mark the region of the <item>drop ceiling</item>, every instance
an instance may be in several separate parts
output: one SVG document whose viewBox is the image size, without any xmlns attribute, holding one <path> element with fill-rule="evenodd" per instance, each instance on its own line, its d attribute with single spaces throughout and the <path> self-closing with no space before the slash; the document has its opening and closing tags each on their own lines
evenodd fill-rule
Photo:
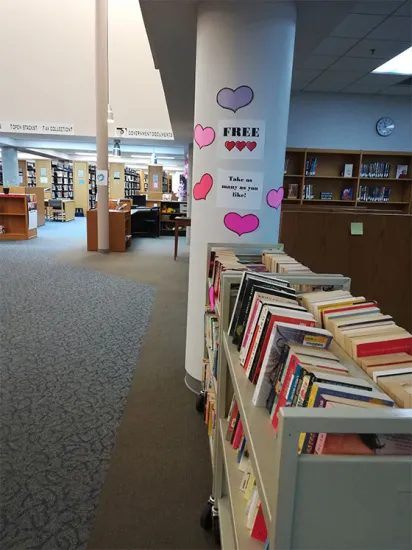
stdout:
<svg viewBox="0 0 412 550">
<path fill-rule="evenodd" d="M 409 77 L 399 75 L 375 75 L 370 72 L 412 45 L 412 2 L 408 0 L 372 0 L 360 2 L 333 0 L 326 1 L 298 0 L 298 11 L 294 66 L 292 82 L 292 92 L 318 92 L 360 94 L 375 94 L 412 96 L 412 88 Z M 193 127 L 197 0 L 140 0 L 141 7 L 155 65 L 160 71 L 174 134 L 177 140 L 190 141 Z"/>
</svg>

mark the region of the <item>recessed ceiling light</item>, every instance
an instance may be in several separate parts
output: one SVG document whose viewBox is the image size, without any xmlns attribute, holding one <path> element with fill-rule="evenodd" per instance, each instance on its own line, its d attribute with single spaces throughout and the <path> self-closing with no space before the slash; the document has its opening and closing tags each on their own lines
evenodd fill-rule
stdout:
<svg viewBox="0 0 412 550">
<path fill-rule="evenodd" d="M 372 71 L 372 73 L 381 74 L 390 74 L 407 75 L 412 76 L 412 46 L 406 50 Z"/>
</svg>

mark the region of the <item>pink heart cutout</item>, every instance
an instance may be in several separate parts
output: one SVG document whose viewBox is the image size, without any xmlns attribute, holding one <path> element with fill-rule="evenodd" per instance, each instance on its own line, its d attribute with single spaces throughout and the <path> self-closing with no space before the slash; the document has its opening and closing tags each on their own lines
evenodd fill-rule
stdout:
<svg viewBox="0 0 412 550">
<path fill-rule="evenodd" d="M 209 146 L 215 139 L 215 132 L 213 128 L 209 127 L 203 128 L 199 123 L 195 128 L 194 133 L 194 139 L 200 148 Z"/>
<path fill-rule="evenodd" d="M 247 214 L 243 216 L 234 212 L 232 212 L 225 215 L 224 220 L 224 224 L 227 229 L 236 233 L 240 236 L 246 233 L 250 233 L 255 231 L 259 226 L 259 219 L 256 215 L 252 214 Z"/>
<path fill-rule="evenodd" d="M 214 287 L 212 284 L 209 289 L 209 301 L 210 309 L 211 311 L 215 311 L 215 296 Z"/>
<path fill-rule="evenodd" d="M 200 182 L 196 183 L 193 189 L 193 196 L 195 200 L 205 200 L 213 185 L 213 179 L 210 174 L 206 173 L 201 177 Z"/>
<path fill-rule="evenodd" d="M 277 189 L 273 189 L 268 192 L 266 197 L 267 203 L 270 207 L 278 209 L 284 197 L 284 189 L 285 188 L 281 187 Z"/>
</svg>

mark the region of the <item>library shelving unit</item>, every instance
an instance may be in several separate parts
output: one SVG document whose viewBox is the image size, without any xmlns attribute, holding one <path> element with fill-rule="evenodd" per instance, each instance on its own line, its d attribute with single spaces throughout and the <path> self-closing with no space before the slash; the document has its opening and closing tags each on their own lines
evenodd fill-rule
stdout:
<svg viewBox="0 0 412 550">
<path fill-rule="evenodd" d="M 96 208 L 97 197 L 97 193 L 96 170 L 96 166 L 94 165 L 89 165 L 88 168 L 88 178 L 89 200 L 89 207 L 92 209 Z"/>
<path fill-rule="evenodd" d="M 137 195 L 140 191 L 140 187 L 141 175 L 140 171 L 127 167 L 125 167 L 124 172 L 124 198 L 132 198 L 133 195 Z"/>
<path fill-rule="evenodd" d="M 214 438 L 211 445 L 213 476 L 212 495 L 202 515 L 209 513 L 213 516 L 213 529 L 219 534 L 222 550 L 263 550 L 263 544 L 251 538 L 245 522 L 245 500 L 240 490 L 242 473 L 238 468 L 237 453 L 226 440 L 228 411 L 233 392 L 236 398 L 268 532 L 269 548 L 273 550 L 354 550 L 406 550 L 410 548 L 411 477 L 412 459 L 407 456 L 298 455 L 298 444 L 300 433 L 370 433 L 405 434 L 410 433 L 412 422 L 412 411 L 394 408 L 359 409 L 355 407 L 328 409 L 300 408 L 281 408 L 277 437 L 266 408 L 253 406 L 252 399 L 255 387 L 244 374 L 237 349 L 227 335 L 231 310 L 233 288 L 238 288 L 241 278 L 240 272 L 221 273 L 220 302 L 216 304 L 220 332 L 217 379 L 214 383 L 216 394 L 216 424 Z M 293 284 L 305 284 L 350 290 L 350 278 L 337 275 L 277 275 Z M 372 381 L 335 342 L 329 348 L 348 369 L 350 374 Z M 266 244 L 263 248 L 274 248 Z"/>
<path fill-rule="evenodd" d="M 5 228 L 6 233 L 0 232 L 0 240 L 28 240 L 37 237 L 37 227 L 29 229 L 29 197 L 25 194 L 0 194 L 0 225 Z"/>
<path fill-rule="evenodd" d="M 73 181 L 73 168 L 71 163 L 64 163 L 57 161 L 52 161 L 51 165 L 52 179 L 52 198 L 55 199 L 60 198 L 73 199 L 74 198 Z"/>
<path fill-rule="evenodd" d="M 324 205 L 335 208 L 343 208 L 376 210 L 385 212 L 389 210 L 402 213 L 412 213 L 412 154 L 407 152 L 338 150 L 310 149 L 287 149 L 285 163 L 284 183 L 285 197 L 282 205 L 298 205 L 304 208 Z"/>
<path fill-rule="evenodd" d="M 30 187 L 36 187 L 36 172 L 35 163 L 33 162 L 27 162 L 27 186 Z"/>
</svg>

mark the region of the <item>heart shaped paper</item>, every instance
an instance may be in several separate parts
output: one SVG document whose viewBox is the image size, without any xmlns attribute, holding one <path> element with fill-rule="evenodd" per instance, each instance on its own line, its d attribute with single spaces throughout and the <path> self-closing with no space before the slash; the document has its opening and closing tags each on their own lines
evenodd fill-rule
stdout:
<svg viewBox="0 0 412 550">
<path fill-rule="evenodd" d="M 256 215 L 252 214 L 247 214 L 243 216 L 234 212 L 232 212 L 225 215 L 224 220 L 224 224 L 226 228 L 232 231 L 240 236 L 246 233 L 250 233 L 255 231 L 259 226 L 259 219 Z"/>
<path fill-rule="evenodd" d="M 213 179 L 211 175 L 206 172 L 201 178 L 199 182 L 194 185 L 193 192 L 193 196 L 195 200 L 205 200 L 213 185 Z"/>
<path fill-rule="evenodd" d="M 235 89 L 229 88 L 223 88 L 218 92 L 216 100 L 220 107 L 233 111 L 234 113 L 238 110 L 249 105 L 252 101 L 254 97 L 254 92 L 249 86 L 243 85 Z"/>
<path fill-rule="evenodd" d="M 215 139 L 215 130 L 211 127 L 207 127 L 203 128 L 199 123 L 195 128 L 194 133 L 194 141 L 198 144 L 199 148 L 206 147 L 213 143 Z"/>
<path fill-rule="evenodd" d="M 248 151 L 252 151 L 256 148 L 257 144 L 256 141 L 250 141 L 246 143 L 246 147 L 250 150 Z"/>
<path fill-rule="evenodd" d="M 241 151 L 245 148 L 246 144 L 246 142 L 244 141 L 237 141 L 236 144 L 236 148 L 240 151 Z"/>
<path fill-rule="evenodd" d="M 233 141 L 226 141 L 225 144 L 226 149 L 229 151 L 230 151 L 235 147 L 236 143 Z"/>
<path fill-rule="evenodd" d="M 284 197 L 284 189 L 285 188 L 281 187 L 277 189 L 273 189 L 268 192 L 266 197 L 267 203 L 270 207 L 278 209 Z"/>
<path fill-rule="evenodd" d="M 209 301 L 210 311 L 215 311 L 215 296 L 214 287 L 212 284 L 209 289 Z"/>
</svg>

